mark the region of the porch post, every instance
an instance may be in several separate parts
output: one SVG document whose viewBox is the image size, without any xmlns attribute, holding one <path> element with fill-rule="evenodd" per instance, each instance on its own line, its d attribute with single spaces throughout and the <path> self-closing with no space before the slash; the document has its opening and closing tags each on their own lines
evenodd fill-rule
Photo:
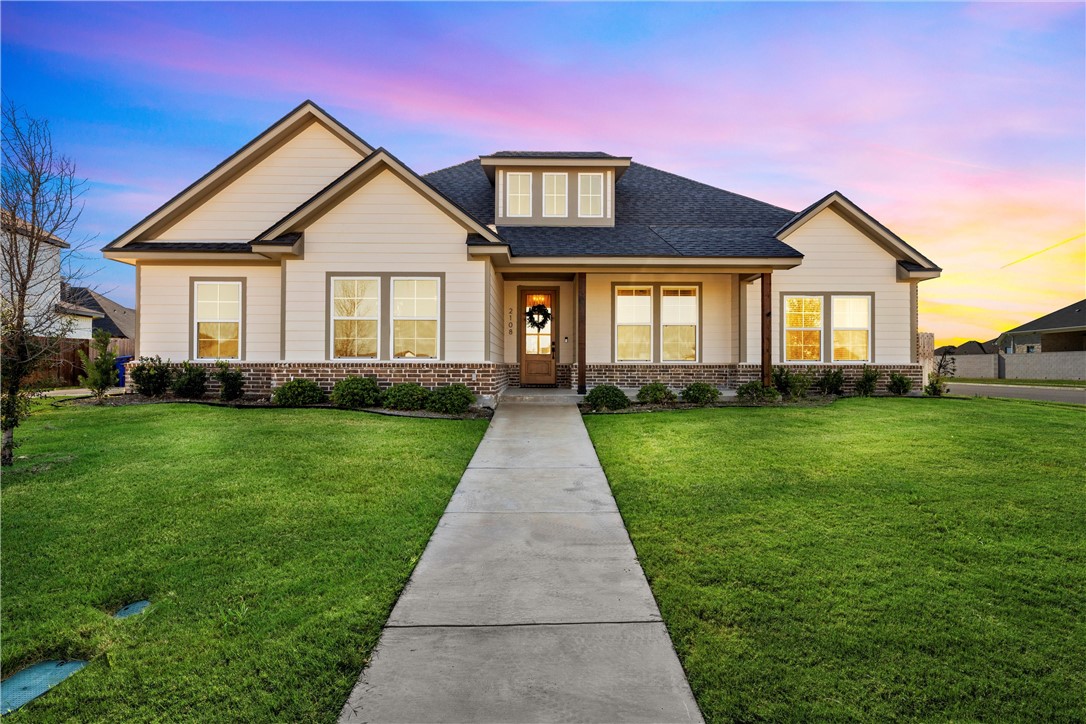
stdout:
<svg viewBox="0 0 1086 724">
<path fill-rule="evenodd" d="M 582 272 L 577 274 L 577 394 L 586 394 L 586 274 Z"/>
<path fill-rule="evenodd" d="M 761 273 L 761 371 L 762 383 L 767 386 L 772 384 L 771 345 L 772 340 L 771 323 L 771 302 L 772 298 L 771 281 L 771 273 Z"/>
</svg>

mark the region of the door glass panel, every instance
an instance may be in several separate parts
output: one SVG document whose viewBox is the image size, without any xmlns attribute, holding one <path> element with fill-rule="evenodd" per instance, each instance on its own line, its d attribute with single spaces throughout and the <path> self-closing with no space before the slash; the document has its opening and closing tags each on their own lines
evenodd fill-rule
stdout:
<svg viewBox="0 0 1086 724">
<path fill-rule="evenodd" d="M 524 322 L 524 353 L 530 355 L 551 355 L 552 319 L 545 324 L 542 328 L 538 330 Z M 535 293 L 526 295 L 524 311 L 525 313 L 534 306 L 542 304 L 553 314 L 552 293 Z"/>
</svg>

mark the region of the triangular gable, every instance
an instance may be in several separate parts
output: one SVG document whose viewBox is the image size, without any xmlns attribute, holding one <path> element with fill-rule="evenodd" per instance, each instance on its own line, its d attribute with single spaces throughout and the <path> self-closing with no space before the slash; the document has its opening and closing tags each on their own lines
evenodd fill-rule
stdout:
<svg viewBox="0 0 1086 724">
<path fill-rule="evenodd" d="M 133 241 L 153 238 L 177 222 L 292 139 L 314 124 L 319 124 L 361 156 L 372 154 L 372 147 L 342 124 L 311 101 L 307 100 L 271 126 L 239 150 L 105 247 L 103 251 L 121 248 Z"/>
<path fill-rule="evenodd" d="M 839 192 L 834 191 L 797 214 L 775 233 L 776 238 L 783 241 L 825 209 L 830 208 L 902 263 L 920 265 L 918 271 L 932 273 L 940 271 L 939 267 Z"/>
<path fill-rule="evenodd" d="M 252 244 L 263 244 L 293 233 L 303 232 L 306 227 L 318 219 L 382 172 L 388 170 L 427 199 L 471 234 L 475 234 L 493 243 L 505 244 L 494 231 L 482 224 L 382 147 L 378 149 L 264 232 L 252 240 Z"/>
</svg>

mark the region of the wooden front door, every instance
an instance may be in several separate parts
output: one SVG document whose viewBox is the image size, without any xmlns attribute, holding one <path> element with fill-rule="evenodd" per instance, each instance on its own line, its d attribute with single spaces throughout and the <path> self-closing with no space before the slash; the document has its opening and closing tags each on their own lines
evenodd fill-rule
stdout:
<svg viewBox="0 0 1086 724">
<path fill-rule="evenodd" d="M 521 291 L 520 308 L 520 376 L 522 385 L 556 385 L 557 325 L 557 289 L 527 289 Z M 538 304 L 546 306 L 551 313 L 551 320 L 541 329 L 537 329 L 527 323 L 526 312 Z"/>
</svg>

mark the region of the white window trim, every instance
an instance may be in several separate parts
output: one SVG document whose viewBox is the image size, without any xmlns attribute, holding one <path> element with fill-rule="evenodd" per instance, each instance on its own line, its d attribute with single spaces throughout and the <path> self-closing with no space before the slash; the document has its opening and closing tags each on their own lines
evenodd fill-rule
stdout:
<svg viewBox="0 0 1086 724">
<path fill-rule="evenodd" d="M 843 294 L 830 296 L 830 303 L 831 331 L 829 342 L 831 362 L 844 364 L 871 363 L 872 327 L 872 299 L 870 295 Z M 864 360 L 836 360 L 832 334 L 837 331 L 867 331 L 867 346 Z M 867 304 L 867 325 L 863 327 L 837 327 L 833 312 L 833 306 L 834 300 L 839 299 L 863 299 Z M 825 309 L 822 314 L 825 318 Z"/>
<path fill-rule="evenodd" d="M 546 218 L 568 218 L 569 200 L 569 184 L 568 173 L 551 173 L 545 172 L 543 175 L 543 199 L 542 216 Z M 547 214 L 547 181 L 548 177 L 562 178 L 565 182 L 563 193 L 563 201 L 564 199 L 563 212 L 560 214 Z"/>
<path fill-rule="evenodd" d="M 216 281 L 207 280 L 193 282 L 193 327 L 191 331 L 193 342 L 192 352 L 194 360 L 222 359 L 227 360 L 242 360 L 242 353 L 244 302 L 243 290 L 241 281 Z M 238 323 L 238 355 L 233 357 L 201 357 L 199 353 L 199 338 L 198 329 L 201 322 L 215 323 L 234 322 Z M 235 285 L 238 289 L 238 319 L 202 319 L 199 315 L 199 290 L 201 286 L 210 286 L 212 285 L 218 286 L 225 285 Z"/>
<path fill-rule="evenodd" d="M 782 347 L 780 357 L 783 364 L 811 365 L 824 364 L 826 333 L 826 295 L 811 293 L 786 294 L 783 298 L 784 307 L 781 311 L 781 320 L 784 325 L 784 334 L 781 341 Z M 789 360 L 787 356 L 787 335 L 788 331 L 820 331 L 819 360 Z M 792 327 L 787 325 L 787 301 L 796 298 L 820 300 L 820 327 L 816 328 L 806 327 Z"/>
<path fill-rule="evenodd" d="M 389 338 L 389 361 L 404 363 L 419 363 L 440 362 L 442 358 L 442 323 L 441 319 L 443 290 L 441 277 L 433 276 L 392 276 L 389 282 L 389 319 L 390 323 Z M 421 358 L 417 357 L 409 358 L 395 357 L 395 320 L 425 320 L 436 319 L 435 358 Z M 437 282 L 437 313 L 435 317 L 398 317 L 395 313 L 395 284 L 397 280 L 432 281 Z"/>
<path fill-rule="evenodd" d="M 613 289 L 615 298 L 614 307 L 613 337 L 614 341 L 614 364 L 653 364 L 654 352 L 656 341 L 654 312 L 655 300 L 655 288 L 650 284 L 642 285 L 633 284 L 617 286 Z M 643 325 L 620 325 L 618 321 L 618 300 L 620 290 L 634 290 L 649 289 L 649 319 L 647 325 L 650 331 L 649 360 L 623 360 L 618 357 L 619 351 L 618 330 L 619 326 L 645 326 Z"/>
<path fill-rule="evenodd" d="M 506 175 L 506 202 L 507 206 L 505 216 L 509 218 L 530 218 L 533 214 L 533 205 L 532 201 L 533 191 L 533 174 L 529 172 L 508 172 Z M 528 213 L 524 214 L 514 214 L 509 211 L 509 201 L 511 194 L 507 184 L 515 177 L 528 177 Z"/>
<path fill-rule="evenodd" d="M 701 310 L 701 297 L 700 290 L 697 286 L 669 284 L 661 286 L 661 303 L 660 336 L 661 340 L 660 357 L 661 364 L 700 364 L 701 356 L 700 322 Z M 694 326 L 695 336 L 695 360 L 668 360 L 664 358 L 663 337 L 663 330 L 666 325 L 663 320 L 664 291 L 677 289 L 682 290 L 694 290 L 697 303 Z M 673 325 L 677 326 L 688 326 L 686 325 Z"/>
<path fill-rule="evenodd" d="M 329 333 L 331 360 L 381 360 L 381 337 L 382 333 L 381 316 L 381 282 L 380 277 L 358 276 L 332 276 L 330 288 L 331 315 Z M 335 320 L 364 321 L 371 319 L 367 317 L 340 317 L 335 314 L 335 282 L 339 280 L 356 280 L 373 281 L 377 283 L 377 330 L 376 334 L 377 350 L 376 355 L 372 357 L 340 357 L 335 355 Z"/>
<path fill-rule="evenodd" d="M 606 192 L 604 180 L 606 176 L 602 173 L 578 173 L 578 218 L 605 218 L 605 202 Z M 600 214 L 590 214 L 582 213 L 581 203 L 581 199 L 584 195 L 584 185 L 583 180 L 587 177 L 598 177 L 600 180 Z"/>
</svg>

